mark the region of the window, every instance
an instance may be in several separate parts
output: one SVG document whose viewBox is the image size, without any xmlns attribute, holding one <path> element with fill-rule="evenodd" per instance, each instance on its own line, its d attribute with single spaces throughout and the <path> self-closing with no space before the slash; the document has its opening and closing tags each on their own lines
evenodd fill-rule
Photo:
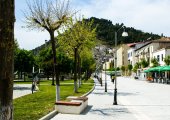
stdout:
<svg viewBox="0 0 170 120">
<path fill-rule="evenodd" d="M 164 59 L 163 54 L 161 56 L 163 62 Z"/>
<path fill-rule="evenodd" d="M 158 54 L 157 57 L 158 63 L 160 60 L 160 56 Z"/>
</svg>

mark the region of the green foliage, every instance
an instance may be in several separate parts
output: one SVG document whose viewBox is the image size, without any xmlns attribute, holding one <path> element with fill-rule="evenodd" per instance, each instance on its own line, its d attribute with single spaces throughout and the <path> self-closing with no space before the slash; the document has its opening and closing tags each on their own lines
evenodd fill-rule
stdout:
<svg viewBox="0 0 170 120">
<path fill-rule="evenodd" d="M 43 69 L 45 75 L 50 76 L 53 74 L 53 58 L 52 49 L 51 48 L 47 48 L 42 50 L 41 50 L 38 56 L 37 61 L 39 65 L 40 68 Z"/>
<path fill-rule="evenodd" d="M 125 71 L 125 66 L 121 66 L 121 69 L 124 73 Z"/>
<path fill-rule="evenodd" d="M 99 39 L 105 41 L 110 44 L 114 44 L 113 40 L 115 39 L 114 32 L 118 30 L 118 29 L 122 27 L 123 23 L 121 24 L 117 24 L 113 25 L 111 21 L 106 19 L 101 19 L 93 17 L 90 18 L 85 20 L 88 21 L 89 21 L 93 19 L 94 21 L 93 26 L 95 27 L 97 26 L 96 32 L 97 34 L 97 39 Z M 123 43 L 128 43 L 139 42 L 145 40 L 146 40 L 152 36 L 152 39 L 156 39 L 160 38 L 160 36 L 155 34 L 142 32 L 141 30 L 137 30 L 132 27 L 125 27 L 125 28 L 128 33 L 128 37 L 124 38 L 125 37 L 121 37 L 121 34 L 118 34 L 118 44 Z M 120 30 L 120 33 L 124 32 L 123 31 L 123 30 L 124 29 Z"/>
<path fill-rule="evenodd" d="M 151 62 L 153 65 L 152 67 L 156 67 L 159 66 L 158 60 L 155 58 L 153 58 L 152 57 Z"/>
<path fill-rule="evenodd" d="M 73 71 L 73 66 L 74 60 L 67 55 L 63 50 L 64 49 L 59 48 L 61 49 L 56 50 L 58 51 L 57 56 L 57 63 L 60 73 L 70 73 L 71 71 L 72 69 Z"/>
<path fill-rule="evenodd" d="M 125 66 L 121 66 L 122 74 L 125 75 L 126 67 Z"/>
<path fill-rule="evenodd" d="M 51 82 L 48 82 L 48 85 L 46 84 L 39 86 L 40 91 L 33 93 L 35 94 L 30 94 L 20 98 L 14 99 L 14 120 L 37 120 L 44 116 L 50 112 L 54 110 L 55 94 L 56 90 L 55 92 L 56 87 L 54 86 L 50 86 Z M 73 91 L 73 87 L 75 87 L 71 84 L 68 84 L 64 82 L 62 83 L 61 84 L 61 100 L 65 100 L 67 96 L 80 96 L 86 93 L 93 88 L 93 84 L 83 84 L 79 89 L 79 93 L 74 93 Z"/>
<path fill-rule="evenodd" d="M 130 63 L 128 66 L 128 70 L 131 71 L 133 67 Z"/>
<path fill-rule="evenodd" d="M 51 48 L 47 48 L 42 50 L 41 50 L 38 57 L 38 61 L 40 68 L 44 70 L 45 75 L 50 76 L 52 75 L 53 71 L 53 57 L 52 50 Z M 69 58 L 67 54 L 63 51 L 61 47 L 56 50 L 58 51 L 56 55 L 57 61 L 57 68 L 59 69 L 60 73 L 68 73 L 72 70 L 70 69 L 73 69 L 73 59 Z"/>
<path fill-rule="evenodd" d="M 115 69 L 118 71 L 121 69 L 118 67 Z"/>
<path fill-rule="evenodd" d="M 130 64 L 129 63 L 127 67 L 128 71 L 128 74 L 130 77 L 131 73 L 133 66 Z"/>
<path fill-rule="evenodd" d="M 147 61 L 143 58 L 142 57 L 140 64 L 141 62 L 141 66 L 144 68 L 149 66 L 149 62 Z"/>
<path fill-rule="evenodd" d="M 87 49 L 85 50 L 82 52 L 81 51 L 82 65 L 82 71 L 85 72 L 86 70 L 90 70 L 94 71 L 96 66 L 95 64 L 95 60 L 93 56 L 92 52 Z"/>
<path fill-rule="evenodd" d="M 35 59 L 31 51 L 28 51 L 23 49 L 19 49 L 15 52 L 14 59 L 14 71 L 22 72 L 26 72 L 31 73 L 32 71 L 33 64 L 35 63 Z"/>
<path fill-rule="evenodd" d="M 80 21 L 76 19 L 76 21 L 75 23 L 73 19 L 70 19 L 70 23 L 67 24 L 67 30 L 62 34 L 59 33 L 59 35 L 57 39 L 59 40 L 60 47 L 64 48 L 64 52 L 65 50 L 69 55 L 70 53 L 70 57 L 73 57 L 74 55 L 74 49 L 76 48 L 78 49 L 78 53 L 80 56 L 82 63 L 82 70 L 85 71 L 93 71 L 95 68 L 95 64 L 93 56 L 91 51 L 94 46 L 95 46 L 96 36 L 95 28 L 92 28 L 92 25 L 93 21 L 86 22 L 84 19 L 81 21 Z"/>
<path fill-rule="evenodd" d="M 90 48 L 90 50 L 93 46 L 94 48 L 96 37 L 95 28 L 92 29 L 92 25 L 93 21 L 87 22 L 86 23 L 84 19 L 81 21 L 76 20 L 76 22 L 75 22 L 71 19 L 69 23 L 67 25 L 67 29 L 63 34 L 59 34 L 58 41 L 59 39 L 59 44 L 65 46 L 67 47 L 65 47 L 69 52 L 69 49 L 74 49 L 76 47 L 79 51 L 83 49 L 84 49 L 84 47 Z"/>
<path fill-rule="evenodd" d="M 166 65 L 170 65 L 170 56 L 169 55 L 165 57 L 164 61 Z"/>
</svg>

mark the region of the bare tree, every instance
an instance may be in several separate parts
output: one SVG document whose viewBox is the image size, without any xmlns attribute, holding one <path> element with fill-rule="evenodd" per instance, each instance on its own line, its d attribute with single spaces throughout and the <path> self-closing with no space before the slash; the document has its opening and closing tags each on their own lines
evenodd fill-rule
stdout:
<svg viewBox="0 0 170 120">
<path fill-rule="evenodd" d="M 51 43 L 52 47 L 53 55 L 54 66 L 53 64 L 54 75 L 56 79 L 57 91 L 56 101 L 57 100 L 61 99 L 60 98 L 59 90 L 60 92 L 59 76 L 59 72 L 56 66 L 57 66 L 56 53 L 56 42 L 54 36 L 54 32 L 60 28 L 71 16 L 71 11 L 69 1 L 62 0 L 64 1 L 61 2 L 60 0 L 56 0 L 53 2 L 54 0 L 33 0 L 33 2 L 28 1 L 28 12 L 24 12 L 26 20 L 27 26 L 29 28 L 43 30 L 49 31 Z M 54 85 L 54 81 L 53 80 L 52 85 Z"/>
<path fill-rule="evenodd" d="M 14 10 L 14 0 L 1 0 L 0 3 L 0 57 L 1 55 L 0 62 L 0 120 L 12 120 L 13 118 L 13 107 L 12 103 L 13 97 L 13 64 L 14 40 L 14 23 L 15 19 Z"/>
</svg>

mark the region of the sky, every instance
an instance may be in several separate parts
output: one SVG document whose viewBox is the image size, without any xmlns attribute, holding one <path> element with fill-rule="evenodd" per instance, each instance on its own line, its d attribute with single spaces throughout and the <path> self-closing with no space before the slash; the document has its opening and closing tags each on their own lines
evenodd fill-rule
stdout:
<svg viewBox="0 0 170 120">
<path fill-rule="evenodd" d="M 79 14 L 84 16 L 86 18 L 94 17 L 107 19 L 111 21 L 112 21 L 113 24 L 120 23 L 124 23 L 125 26 L 129 27 L 133 27 L 136 29 L 144 31 L 142 32 L 147 32 L 156 34 L 161 35 L 163 32 L 163 35 L 170 37 L 170 12 L 169 14 L 170 9 L 169 4 L 170 6 L 170 0 L 70 0 L 70 3 L 73 10 L 79 11 Z M 19 44 L 20 48 L 27 49 L 25 50 L 30 50 L 35 48 L 45 43 L 45 40 L 49 40 L 50 38 L 48 32 L 44 31 L 31 30 L 22 27 L 27 25 L 24 23 L 24 19 L 23 10 L 26 10 L 27 7 L 26 0 L 15 0 L 15 13 L 16 17 L 15 28 L 15 37 L 17 40 Z"/>
</svg>

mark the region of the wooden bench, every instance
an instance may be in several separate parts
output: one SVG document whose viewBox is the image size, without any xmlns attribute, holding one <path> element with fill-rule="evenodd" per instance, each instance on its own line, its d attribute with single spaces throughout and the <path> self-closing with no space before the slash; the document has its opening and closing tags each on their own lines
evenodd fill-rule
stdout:
<svg viewBox="0 0 170 120">
<path fill-rule="evenodd" d="M 79 114 L 87 107 L 88 103 L 88 98 L 86 97 L 73 97 L 73 98 L 69 100 L 72 100 L 68 102 L 66 101 L 57 101 L 55 104 L 55 108 L 58 112 L 62 113 L 73 114 Z"/>
</svg>

